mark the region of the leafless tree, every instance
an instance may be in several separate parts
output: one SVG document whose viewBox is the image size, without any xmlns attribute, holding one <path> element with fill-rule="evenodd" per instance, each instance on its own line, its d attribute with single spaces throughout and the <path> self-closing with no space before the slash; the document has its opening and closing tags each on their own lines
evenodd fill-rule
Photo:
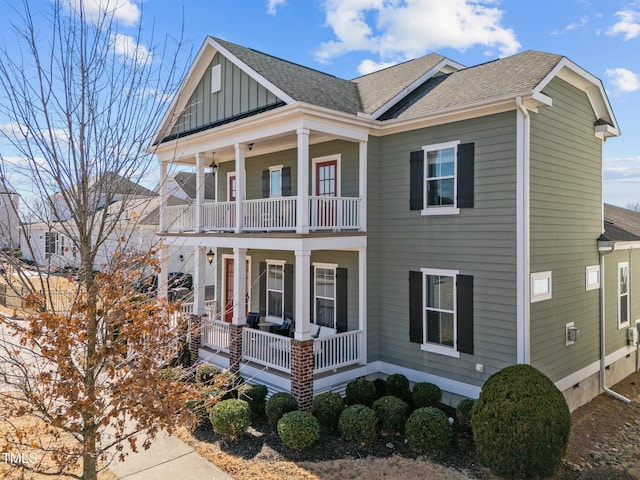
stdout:
<svg viewBox="0 0 640 480">
<path fill-rule="evenodd" d="M 628 203 L 627 205 L 627 209 L 637 212 L 640 212 L 640 202 L 635 202 L 637 203 Z"/>
</svg>

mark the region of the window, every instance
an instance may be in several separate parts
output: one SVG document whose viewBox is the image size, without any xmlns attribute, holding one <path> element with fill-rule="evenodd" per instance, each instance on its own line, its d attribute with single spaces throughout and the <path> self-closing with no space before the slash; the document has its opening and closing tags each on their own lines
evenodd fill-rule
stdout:
<svg viewBox="0 0 640 480">
<path fill-rule="evenodd" d="M 315 294 L 313 301 L 315 306 L 314 324 L 336 329 L 336 267 L 332 265 L 314 264 L 315 280 L 315 286 L 314 290 Z"/>
<path fill-rule="evenodd" d="M 271 166 L 267 169 L 263 170 L 262 175 L 262 198 L 286 196 L 291 196 L 291 167 L 280 165 L 278 166 Z"/>
<path fill-rule="evenodd" d="M 468 275 L 460 275 L 458 271 L 424 268 L 419 271 L 410 272 L 409 278 L 410 328 L 410 342 L 420 343 L 422 350 L 459 358 L 461 352 L 473 354 L 473 277 Z"/>
<path fill-rule="evenodd" d="M 48 256 L 58 253 L 58 245 L 59 237 L 58 233 L 54 232 L 45 232 L 45 254 Z"/>
<path fill-rule="evenodd" d="M 221 85 L 221 65 L 219 64 L 211 67 L 211 94 L 215 93 L 221 90 L 222 86 Z"/>
<path fill-rule="evenodd" d="M 461 144 L 458 140 L 450 142 L 424 146 L 420 151 L 410 152 L 410 210 L 421 210 L 422 215 L 433 215 L 458 214 L 461 208 L 474 208 L 474 143 Z"/>
<path fill-rule="evenodd" d="M 266 316 L 269 317 L 284 318 L 284 263 L 267 263 L 266 302 Z"/>
<path fill-rule="evenodd" d="M 282 196 L 282 165 L 277 167 L 270 167 L 269 172 L 270 177 L 269 184 L 269 192 L 271 197 L 278 196 Z"/>
<path fill-rule="evenodd" d="M 235 172 L 229 172 L 227 175 L 227 201 L 236 201 L 237 183 L 236 176 Z"/>
<path fill-rule="evenodd" d="M 629 326 L 629 300 L 628 296 L 629 278 L 629 266 L 627 262 L 622 263 L 618 263 L 618 327 L 621 328 Z"/>
<path fill-rule="evenodd" d="M 600 288 L 600 265 L 594 265 L 592 266 L 587 266 L 586 269 L 585 279 L 586 285 L 586 290 L 592 290 Z"/>
<path fill-rule="evenodd" d="M 552 298 L 552 274 L 551 270 L 546 272 L 531 273 L 531 303 L 546 300 Z"/>
</svg>

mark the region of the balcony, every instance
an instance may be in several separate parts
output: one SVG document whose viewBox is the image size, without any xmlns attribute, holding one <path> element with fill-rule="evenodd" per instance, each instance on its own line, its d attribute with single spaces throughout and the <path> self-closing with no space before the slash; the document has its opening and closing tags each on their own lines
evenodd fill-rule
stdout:
<svg viewBox="0 0 640 480">
<path fill-rule="evenodd" d="M 170 233 L 206 231 L 234 232 L 292 232 L 299 231 L 297 224 L 299 197 L 279 197 L 273 198 L 246 200 L 239 202 L 226 202 L 204 203 L 199 207 L 195 205 L 168 206 L 162 209 L 164 229 Z M 308 203 L 309 231 L 362 231 L 361 212 L 361 199 L 356 197 L 309 196 Z M 200 208 L 200 227 L 197 226 L 198 217 L 196 208 Z M 237 214 L 239 204 L 243 213 L 239 218 Z"/>
</svg>

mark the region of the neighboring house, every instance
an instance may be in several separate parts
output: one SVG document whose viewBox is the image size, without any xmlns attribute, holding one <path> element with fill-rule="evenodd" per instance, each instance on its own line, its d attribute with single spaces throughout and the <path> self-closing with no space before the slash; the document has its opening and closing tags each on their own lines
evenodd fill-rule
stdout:
<svg viewBox="0 0 640 480">
<path fill-rule="evenodd" d="M 529 51 L 469 68 L 435 53 L 348 81 L 209 36 L 197 55 L 154 140 L 163 181 L 173 163 L 194 169 L 197 185 L 194 205 L 168 206 L 169 189 L 162 180 L 160 232 L 164 244 L 191 247 L 195 256 L 193 322 L 206 313 L 201 338 L 194 334 L 192 346 L 203 360 L 230 368 L 275 390 L 291 391 L 305 409 L 316 392 L 342 389 L 351 378 L 402 373 L 412 382 L 429 381 L 443 388 L 445 401 L 454 404 L 462 397 L 477 397 L 487 377 L 510 364 L 529 363 L 543 371 L 563 391 L 572 409 L 587 401 L 620 377 L 611 372 L 628 371 L 636 362 L 635 348 L 626 345 L 626 324 L 608 317 L 606 359 L 600 363 L 600 290 L 605 282 L 595 282 L 600 260 L 598 239 L 603 232 L 602 195 L 602 143 L 620 133 L 600 80 L 561 55 Z M 248 312 L 258 312 L 262 328 L 292 320 L 291 337 L 244 327 Z M 205 176 L 215 159 L 217 202 L 205 202 Z M 204 277 L 214 267 L 217 275 L 215 302 L 205 302 Z"/>
<path fill-rule="evenodd" d="M 20 218 L 19 220 L 20 195 L 14 191 L 6 187 L 0 185 L 0 250 L 5 248 L 14 249 L 18 248 L 20 243 L 19 236 Z"/>
</svg>

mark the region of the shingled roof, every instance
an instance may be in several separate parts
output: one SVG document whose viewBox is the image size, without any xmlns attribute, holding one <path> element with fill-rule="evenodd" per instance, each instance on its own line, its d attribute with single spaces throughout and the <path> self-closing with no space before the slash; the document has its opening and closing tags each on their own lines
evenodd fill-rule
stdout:
<svg viewBox="0 0 640 480">
<path fill-rule="evenodd" d="M 622 242 L 631 241 L 640 241 L 640 212 L 630 210 L 620 207 L 605 203 L 604 206 L 605 231 L 599 240 L 608 241 L 618 241 Z"/>
</svg>

